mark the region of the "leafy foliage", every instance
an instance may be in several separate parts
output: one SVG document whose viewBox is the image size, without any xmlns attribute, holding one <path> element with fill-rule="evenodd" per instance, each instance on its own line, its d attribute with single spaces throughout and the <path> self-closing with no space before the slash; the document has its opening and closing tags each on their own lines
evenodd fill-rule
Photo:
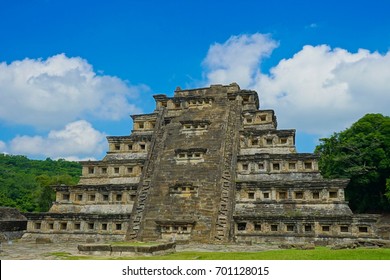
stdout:
<svg viewBox="0 0 390 280">
<path fill-rule="evenodd" d="M 350 182 L 346 190 L 346 197 L 350 204 L 352 210 L 358 212 L 386 212 L 390 211 L 390 117 L 384 116 L 380 114 L 367 114 L 355 123 L 349 128 L 339 133 L 335 133 L 329 138 L 320 139 L 321 144 L 317 146 L 315 152 L 321 155 L 319 165 L 322 175 L 327 178 L 349 178 Z"/>
<path fill-rule="evenodd" d="M 81 173 L 81 164 L 74 162 L 69 162 L 61 159 L 55 161 L 48 158 L 45 160 L 31 160 L 24 156 L 6 155 L 0 153 L 0 206 L 17 207 L 20 211 L 29 212 L 36 211 L 43 212 L 47 211 L 55 199 L 55 193 L 51 186 L 60 184 L 73 185 L 77 184 Z"/>
</svg>

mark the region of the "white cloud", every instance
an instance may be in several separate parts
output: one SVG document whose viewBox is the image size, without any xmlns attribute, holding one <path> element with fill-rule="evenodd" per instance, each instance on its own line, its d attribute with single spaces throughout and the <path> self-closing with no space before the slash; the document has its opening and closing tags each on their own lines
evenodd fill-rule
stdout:
<svg viewBox="0 0 390 280">
<path fill-rule="evenodd" d="M 128 99 L 135 98 L 141 92 L 149 89 L 144 85 L 132 86 L 119 78 L 105 75 L 97 75 L 90 64 L 85 60 L 79 57 L 68 58 L 63 54 L 50 57 L 46 60 L 36 59 L 25 59 L 21 61 L 15 61 L 9 64 L 0 63 L 0 119 L 12 123 L 28 125 L 41 129 L 50 129 L 57 128 L 77 119 L 84 118 L 96 118 L 112 120 L 117 120 L 130 114 L 140 112 L 136 106 L 130 103 Z"/>
<path fill-rule="evenodd" d="M 265 109 L 274 109 L 278 118 L 278 124 L 284 128 L 296 128 L 302 132 L 325 135 L 344 129 L 367 113 L 375 112 L 390 115 L 390 82 L 390 52 L 383 55 L 376 52 L 361 49 L 355 53 L 339 48 L 333 49 L 326 45 L 314 46 L 307 45 L 291 58 L 282 60 L 267 74 L 260 72 L 259 64 L 264 56 L 259 54 L 268 54 L 273 48 L 271 43 L 265 48 L 260 44 L 252 44 L 247 40 L 248 36 L 243 34 L 243 38 L 237 36 L 233 41 L 229 39 L 223 46 L 228 45 L 228 48 L 219 47 L 220 51 L 215 54 L 209 51 L 206 59 L 208 63 L 205 75 L 209 81 L 214 82 L 213 77 L 221 77 L 219 82 L 227 84 L 237 80 L 241 88 L 255 89 L 259 94 L 261 107 Z M 246 59 L 235 59 L 234 63 L 230 63 L 233 55 L 230 49 L 242 51 L 236 55 Z M 238 72 L 237 68 L 246 70 Z M 240 79 L 234 79 L 235 74 Z"/>
<path fill-rule="evenodd" d="M 280 61 L 278 65 L 272 69 L 270 75 L 259 75 L 254 86 L 258 91 L 263 102 L 267 107 L 275 108 L 283 126 L 297 127 L 302 131 L 324 135 L 344 129 L 367 113 L 375 112 L 389 114 L 390 94 L 390 53 L 382 55 L 364 50 L 360 50 L 354 54 L 342 49 L 332 49 L 324 44 L 320 46 L 306 46 L 290 59 Z"/>
<path fill-rule="evenodd" d="M 104 134 L 94 129 L 91 124 L 83 120 L 68 123 L 63 130 L 52 130 L 46 137 L 38 136 L 18 136 L 11 140 L 8 146 L 11 153 L 16 154 L 21 154 L 31 156 L 39 156 L 50 157 L 54 159 L 62 158 L 70 160 L 90 159 L 94 159 L 96 155 L 100 155 L 107 149 L 106 144 L 106 139 Z"/>
<path fill-rule="evenodd" d="M 6 147 L 6 143 L 0 140 L 0 153 L 5 153 L 7 149 Z"/>
<path fill-rule="evenodd" d="M 277 42 L 273 40 L 267 35 L 256 33 L 257 34 L 248 35 L 232 36 L 223 44 L 216 43 L 210 47 L 207 55 L 203 62 L 205 69 L 204 75 L 207 80 L 206 84 L 229 84 L 236 81 L 239 84 L 249 84 L 254 78 L 259 70 L 259 65 L 262 59 L 270 55 L 273 49 L 277 47 Z"/>
</svg>

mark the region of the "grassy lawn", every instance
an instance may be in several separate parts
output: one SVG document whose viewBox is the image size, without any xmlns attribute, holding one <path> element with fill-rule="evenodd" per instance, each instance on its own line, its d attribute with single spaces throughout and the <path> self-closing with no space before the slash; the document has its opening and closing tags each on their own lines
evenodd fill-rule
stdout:
<svg viewBox="0 0 390 280">
<path fill-rule="evenodd" d="M 52 254 L 61 259 L 74 260 L 99 260 L 97 259 L 108 260 L 110 259 L 115 260 L 172 260 L 390 260 L 390 249 L 373 249 L 361 248 L 355 249 L 333 250 L 323 247 L 318 247 L 314 250 L 298 250 L 294 249 L 284 250 L 278 250 L 259 252 L 179 252 L 163 256 L 141 257 L 121 257 L 99 256 L 74 256 L 66 253 L 58 252 Z"/>
</svg>

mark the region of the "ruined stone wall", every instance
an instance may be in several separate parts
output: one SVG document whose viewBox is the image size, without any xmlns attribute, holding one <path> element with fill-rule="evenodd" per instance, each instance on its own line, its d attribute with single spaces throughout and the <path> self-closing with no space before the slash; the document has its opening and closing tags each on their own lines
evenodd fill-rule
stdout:
<svg viewBox="0 0 390 280">
<path fill-rule="evenodd" d="M 26 229 L 27 225 L 27 218 L 18 211 L 17 209 L 8 207 L 0 207 L 0 242 L 3 240 L 10 240 L 20 238 Z"/>
<path fill-rule="evenodd" d="M 110 240 L 124 240 L 128 225 L 128 221 L 130 218 L 130 214 L 102 214 L 80 213 L 28 213 L 26 215 L 29 221 L 26 234 L 22 237 L 26 240 L 37 239 L 35 238 L 44 237 L 54 241 L 62 240 L 67 241 L 74 241 L 87 240 L 91 241 Z"/>
</svg>

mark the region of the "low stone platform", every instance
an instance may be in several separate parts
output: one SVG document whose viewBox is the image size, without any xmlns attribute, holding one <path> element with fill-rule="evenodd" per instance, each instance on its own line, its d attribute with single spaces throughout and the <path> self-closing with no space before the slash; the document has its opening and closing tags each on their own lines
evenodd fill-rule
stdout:
<svg viewBox="0 0 390 280">
<path fill-rule="evenodd" d="M 353 249 L 361 247 L 370 248 L 390 248 L 390 240 L 376 239 L 357 239 L 352 241 L 335 244 L 333 246 L 329 247 L 334 250 L 343 249 Z"/>
<path fill-rule="evenodd" d="M 153 245 L 142 244 L 130 245 L 121 244 L 117 245 L 111 244 L 79 244 L 77 247 L 80 254 L 91 255 L 98 255 L 121 256 L 137 256 L 142 255 L 146 256 L 163 255 L 176 252 L 176 244 L 174 241 L 169 243 L 165 243 Z"/>
</svg>

